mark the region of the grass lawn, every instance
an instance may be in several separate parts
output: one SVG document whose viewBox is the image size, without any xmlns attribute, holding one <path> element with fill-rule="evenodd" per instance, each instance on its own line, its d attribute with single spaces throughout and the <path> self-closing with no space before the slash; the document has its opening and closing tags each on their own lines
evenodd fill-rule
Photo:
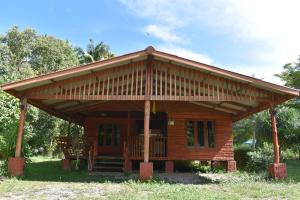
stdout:
<svg viewBox="0 0 300 200">
<path fill-rule="evenodd" d="M 20 179 L 13 178 L 7 179 L 0 183 L 0 199 L 111 199 L 181 199 L 179 200 L 188 199 L 300 199 L 300 160 L 295 160 L 287 162 L 289 179 L 284 181 L 277 181 L 265 179 L 260 175 L 251 175 L 239 172 L 234 173 L 210 174 L 184 174 L 180 173 L 172 175 L 179 179 L 189 176 L 193 176 L 196 181 L 192 184 L 188 184 L 181 182 L 173 182 L 162 174 L 158 174 L 159 177 L 155 177 L 153 181 L 146 183 L 141 183 L 137 180 L 136 175 L 132 175 L 128 174 L 122 175 L 122 179 L 110 176 L 89 176 L 86 170 L 65 172 L 60 169 L 60 163 L 58 159 L 51 159 L 36 157 L 26 166 L 25 176 Z"/>
</svg>

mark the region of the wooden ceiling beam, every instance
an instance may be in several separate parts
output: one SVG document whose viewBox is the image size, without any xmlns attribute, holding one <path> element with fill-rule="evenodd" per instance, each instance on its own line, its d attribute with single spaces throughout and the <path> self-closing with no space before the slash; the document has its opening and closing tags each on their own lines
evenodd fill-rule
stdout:
<svg viewBox="0 0 300 200">
<path fill-rule="evenodd" d="M 214 108 L 219 108 L 232 111 L 233 112 L 237 114 L 238 113 L 242 111 L 240 110 L 229 107 L 223 106 L 222 105 L 223 102 L 216 103 L 202 102 L 209 105 L 213 107 Z"/>
<path fill-rule="evenodd" d="M 189 103 L 203 107 L 204 107 L 217 111 L 224 113 L 231 114 L 235 114 L 237 113 L 230 110 L 231 109 L 225 109 L 221 108 L 217 109 L 219 108 L 215 108 L 211 105 L 205 104 L 207 102 L 201 102 L 189 101 Z"/>
<path fill-rule="evenodd" d="M 235 122 L 247 117 L 253 114 L 260 112 L 269 108 L 272 106 L 275 106 L 284 102 L 292 98 L 294 98 L 293 97 L 289 95 L 284 95 L 286 96 L 279 97 L 275 100 L 263 103 L 262 103 L 258 106 L 257 107 L 248 109 L 247 111 L 238 115 L 234 117 L 233 116 L 233 121 Z"/>
<path fill-rule="evenodd" d="M 74 116 L 74 115 L 70 117 L 70 116 L 64 113 L 53 109 L 48 107 L 48 106 L 42 103 L 41 101 L 37 100 L 28 99 L 28 103 L 40 109 L 41 109 L 50 114 L 65 120 L 68 121 L 70 121 L 77 124 L 82 125 L 83 119 L 77 116 Z"/>
<path fill-rule="evenodd" d="M 70 113 L 76 113 L 76 112 L 80 113 L 82 111 L 88 111 L 92 109 L 94 109 L 100 105 L 105 103 L 109 101 L 96 101 L 98 102 L 94 102 L 90 104 L 86 103 L 87 104 L 83 104 L 80 106 L 76 107 L 73 109 L 69 109 L 65 110 L 65 112 Z"/>
</svg>

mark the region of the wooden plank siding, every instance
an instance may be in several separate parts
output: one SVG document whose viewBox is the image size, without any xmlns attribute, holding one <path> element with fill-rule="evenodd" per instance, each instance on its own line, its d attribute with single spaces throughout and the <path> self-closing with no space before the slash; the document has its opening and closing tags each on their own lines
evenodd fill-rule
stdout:
<svg viewBox="0 0 300 200">
<path fill-rule="evenodd" d="M 167 119 L 174 121 L 174 125 L 168 125 L 167 130 L 166 143 L 167 145 L 165 157 L 152 155 L 150 150 L 150 160 L 233 160 L 232 122 L 231 115 L 226 114 L 186 102 L 169 102 L 159 101 L 156 102 L 157 112 L 167 112 Z M 114 118 L 110 117 L 93 117 L 93 113 L 114 111 L 125 112 L 129 109 L 133 112 L 142 112 L 138 108 L 142 106 L 144 102 L 137 101 L 131 102 L 136 106 L 128 106 L 127 101 L 119 101 L 118 103 L 108 102 L 102 104 L 91 112 L 86 112 L 86 115 L 90 116 L 85 119 L 84 127 L 87 135 L 90 141 L 97 141 L 97 137 L 98 125 L 102 123 L 116 123 L 121 125 L 121 140 L 122 145 L 126 139 L 128 119 L 125 114 L 122 118 L 118 117 Z M 186 120 L 212 120 L 215 124 L 215 148 L 208 148 L 207 145 L 203 148 L 197 147 L 187 147 L 186 126 Z M 143 144 L 137 144 L 136 142 L 131 145 L 135 145 L 134 152 L 130 152 L 129 159 L 134 160 L 143 160 L 142 148 Z M 129 142 L 135 137 L 139 137 L 133 134 L 134 123 L 137 118 L 131 116 L 129 129 L 130 131 L 128 145 L 130 146 Z M 116 155 L 116 152 L 111 152 L 112 155 Z M 110 152 L 104 151 L 105 154 Z M 144 137 L 140 137 L 141 141 Z M 207 136 L 205 138 L 207 141 Z"/>
<path fill-rule="evenodd" d="M 219 77 L 210 74 L 165 62 L 155 60 L 151 61 L 152 67 L 149 69 L 150 77 L 149 83 L 150 97 L 145 95 L 147 85 L 146 82 L 146 61 L 132 62 L 128 64 L 95 72 L 77 77 L 51 83 L 28 90 L 23 92 L 25 97 L 29 99 L 44 99 L 67 100 L 145 100 L 146 98 L 151 100 L 172 101 L 223 101 L 246 102 L 251 103 L 269 101 L 272 95 L 270 91 L 254 87 L 248 84 L 234 81 L 227 78 Z"/>
</svg>

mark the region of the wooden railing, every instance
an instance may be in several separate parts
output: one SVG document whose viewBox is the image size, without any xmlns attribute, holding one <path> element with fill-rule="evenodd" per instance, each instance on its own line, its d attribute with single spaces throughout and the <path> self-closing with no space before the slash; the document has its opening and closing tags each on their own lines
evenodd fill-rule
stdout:
<svg viewBox="0 0 300 200">
<path fill-rule="evenodd" d="M 72 143 L 72 139 L 71 137 L 63 136 L 59 136 L 61 137 L 56 137 L 56 141 L 59 147 L 63 153 L 65 158 L 68 159 L 76 159 L 78 153 L 79 158 L 82 159 L 88 159 L 89 155 L 90 148 L 91 144 L 87 143 L 85 138 L 80 138 L 82 142 L 81 148 L 79 149 L 73 147 Z"/>
<path fill-rule="evenodd" d="M 150 136 L 149 155 L 150 159 L 153 158 L 163 158 L 167 156 L 166 151 L 166 145 L 167 141 L 166 137 L 162 136 Z M 144 140 L 143 135 L 138 135 L 140 136 L 133 136 L 129 137 L 129 154 L 132 159 L 134 159 L 143 158 L 144 146 Z"/>
</svg>

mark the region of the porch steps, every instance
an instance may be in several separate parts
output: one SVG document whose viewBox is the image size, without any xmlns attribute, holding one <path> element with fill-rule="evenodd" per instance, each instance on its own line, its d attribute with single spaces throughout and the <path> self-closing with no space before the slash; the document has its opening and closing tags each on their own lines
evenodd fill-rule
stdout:
<svg viewBox="0 0 300 200">
<path fill-rule="evenodd" d="M 93 171 L 106 172 L 122 172 L 123 170 L 123 159 L 122 157 L 106 156 L 97 156 L 94 163 L 93 170 Z"/>
</svg>

